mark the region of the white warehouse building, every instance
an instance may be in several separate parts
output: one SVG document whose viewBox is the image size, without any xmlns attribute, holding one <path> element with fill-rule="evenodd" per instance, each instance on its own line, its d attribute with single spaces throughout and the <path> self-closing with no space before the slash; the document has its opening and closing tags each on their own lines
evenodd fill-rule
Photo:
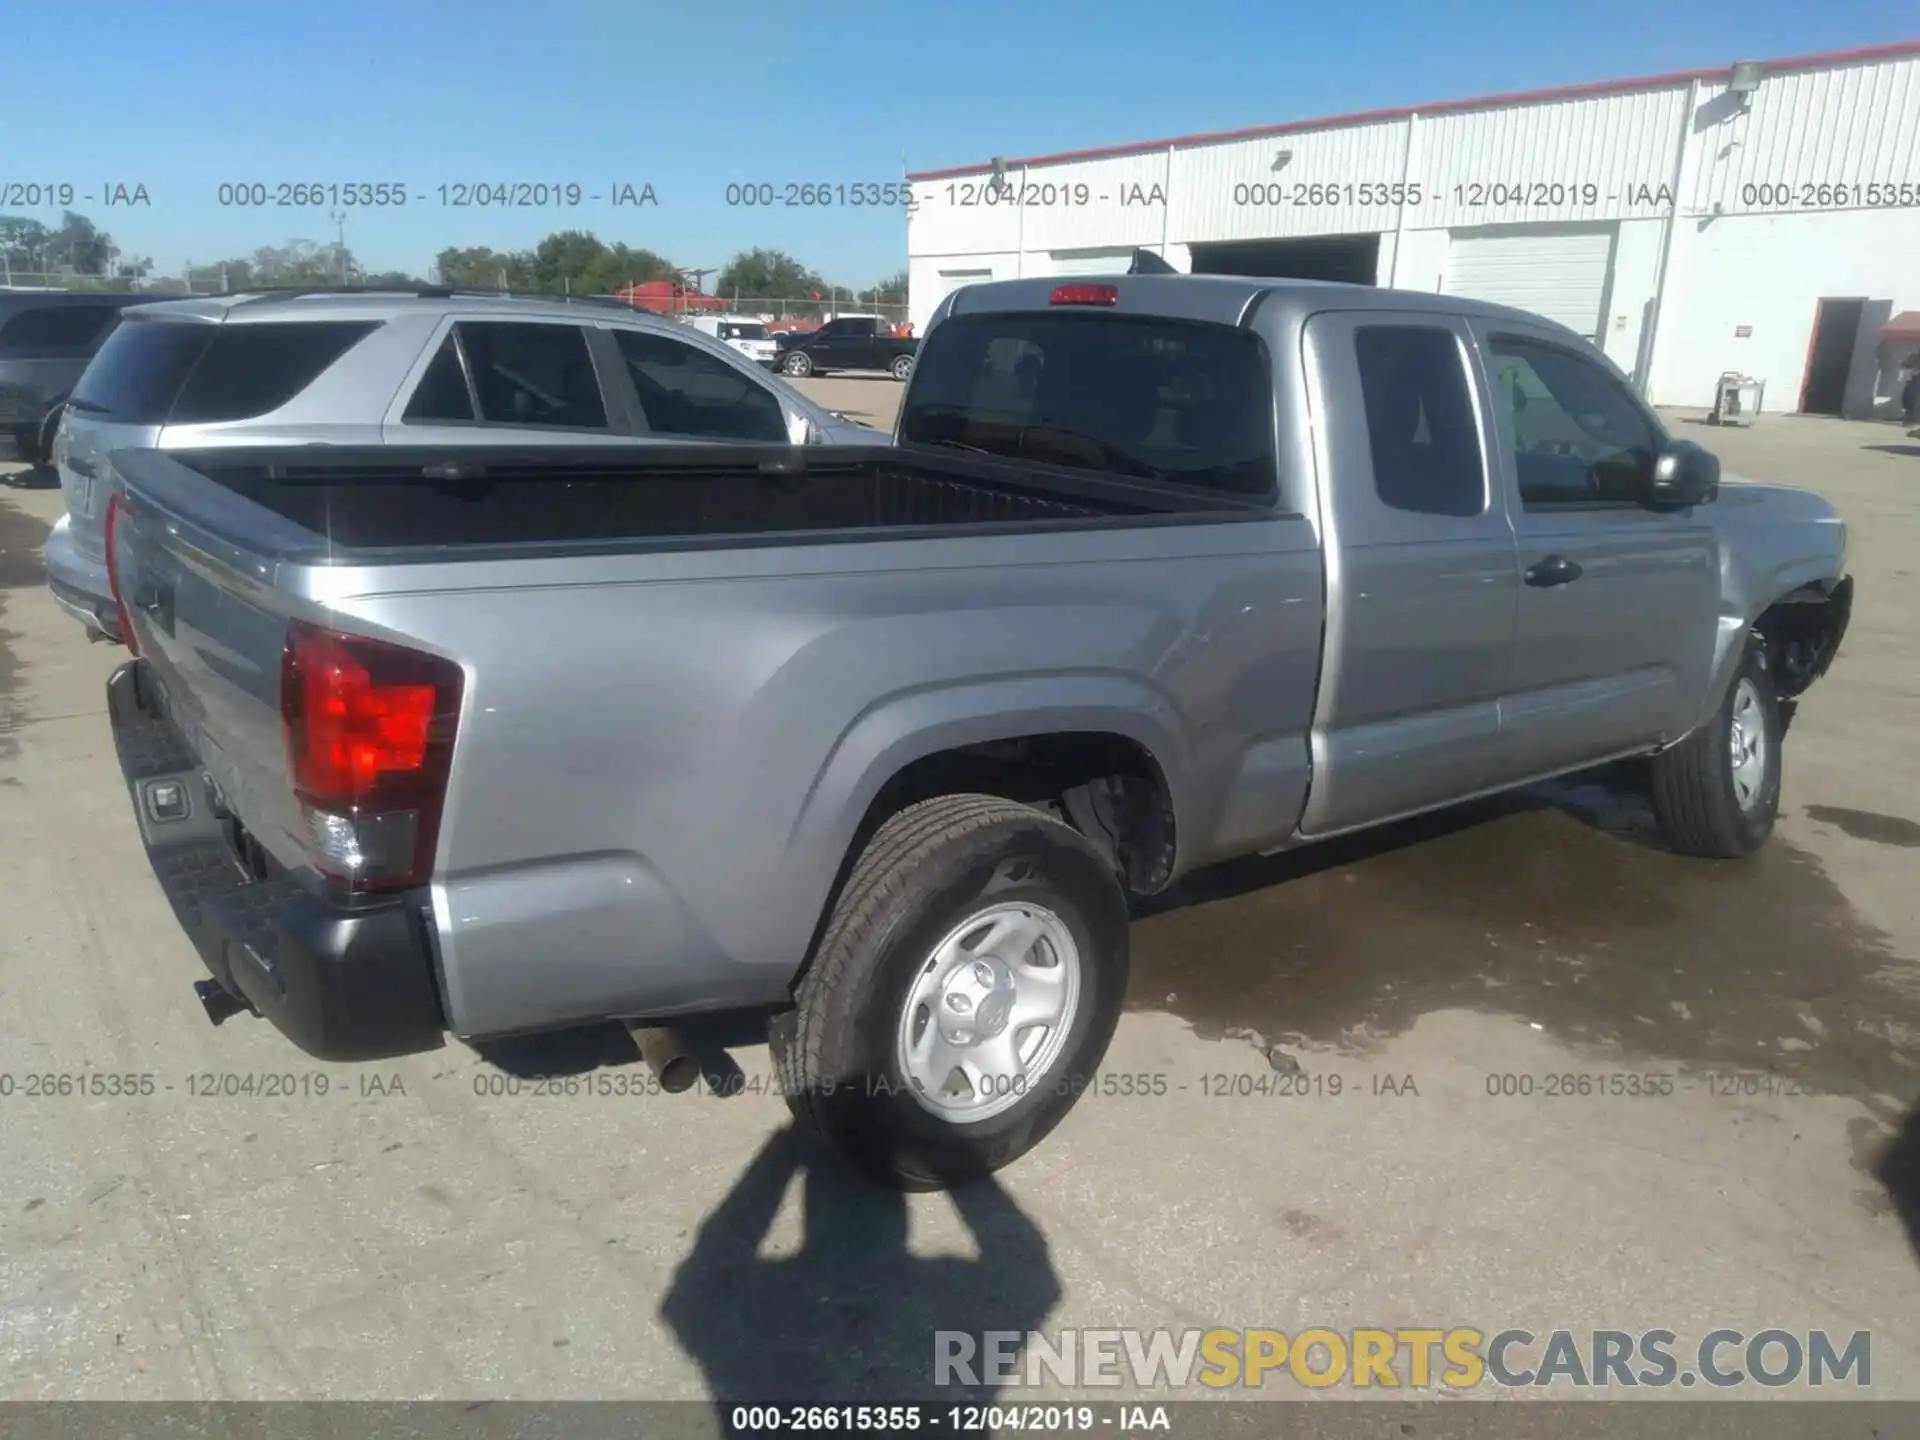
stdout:
<svg viewBox="0 0 1920 1440">
<path fill-rule="evenodd" d="M 1136 247 L 1154 251 L 1180 271 L 1339 280 L 1472 296 L 1539 312 L 1592 338 L 1657 405 L 1707 406 L 1727 371 L 1765 382 L 1763 410 L 1878 416 L 1898 413 L 1901 362 L 1920 348 L 1920 40 L 1865 49 L 1306 121 L 913 173 L 909 223 L 910 305 L 917 332 L 952 290 L 989 279 L 1124 272 Z"/>
</svg>

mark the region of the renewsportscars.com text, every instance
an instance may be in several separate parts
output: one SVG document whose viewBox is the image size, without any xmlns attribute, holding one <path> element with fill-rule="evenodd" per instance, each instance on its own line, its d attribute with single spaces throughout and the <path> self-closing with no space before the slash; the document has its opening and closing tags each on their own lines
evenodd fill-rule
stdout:
<svg viewBox="0 0 1920 1440">
<path fill-rule="evenodd" d="M 1474 1389 L 1488 1384 L 1503 1388 L 1604 1388 L 1845 1386 L 1864 1389 L 1871 1384 L 1871 1332 L 1715 1329 L 1689 1343 L 1668 1329 L 1591 1331 L 1406 1327 L 1298 1330 L 1067 1330 L 1054 1333 L 936 1331 L 933 1377 L 936 1385 L 1127 1387 L 1137 1390 L 1178 1390 L 1193 1386 L 1254 1388 L 1289 1381 L 1307 1387 Z"/>
</svg>

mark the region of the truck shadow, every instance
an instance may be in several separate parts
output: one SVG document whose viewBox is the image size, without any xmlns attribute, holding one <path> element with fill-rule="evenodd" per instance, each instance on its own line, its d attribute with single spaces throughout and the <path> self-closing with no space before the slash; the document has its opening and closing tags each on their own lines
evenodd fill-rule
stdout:
<svg viewBox="0 0 1920 1440">
<path fill-rule="evenodd" d="M 949 1353 L 965 1357 L 986 1331 L 1026 1333 L 1039 1327 L 1064 1293 L 1041 1230 L 990 1177 L 914 1203 L 951 1205 L 972 1239 L 977 1257 L 919 1257 L 909 1251 L 909 1197 L 863 1180 L 810 1136 L 787 1126 L 768 1139 L 722 1202 L 706 1217 L 660 1304 L 660 1319 L 704 1372 L 722 1435 L 766 1433 L 765 1426 L 734 1422 L 739 1408 L 777 1404 L 885 1405 L 936 1400 L 944 1423 L 948 1407 L 986 1404 L 992 1387 L 967 1384 L 968 1370 L 940 1374 L 936 1367 L 940 1331 L 968 1336 L 948 1341 Z M 803 1186 L 799 1244 L 790 1254 L 765 1254 L 782 1203 L 796 1180 Z M 985 1435 L 983 1427 L 939 1423 L 940 1434 Z M 904 1424 L 882 1433 L 910 1433 Z"/>
<path fill-rule="evenodd" d="M 1920 978 L 1851 907 L 1814 858 L 1778 837 L 1746 861 L 1701 861 L 1664 852 L 1635 769 L 1605 770 L 1274 857 L 1235 862 L 1193 875 L 1137 916 L 1129 1007 L 1172 1012 L 1210 1038 L 1236 1027 L 1301 1047 L 1363 1052 L 1433 1011 L 1461 1008 L 1522 1018 L 1577 1047 L 1684 1068 L 1767 1072 L 1810 1092 L 1855 1097 L 1884 1128 L 1898 1127 L 1920 1089 Z"/>
<path fill-rule="evenodd" d="M 1916 1107 L 1873 1159 L 1871 1172 L 1884 1188 L 1893 1210 L 1904 1226 L 1910 1243 L 1916 1254 L 1920 1256 L 1920 1107 Z"/>
</svg>

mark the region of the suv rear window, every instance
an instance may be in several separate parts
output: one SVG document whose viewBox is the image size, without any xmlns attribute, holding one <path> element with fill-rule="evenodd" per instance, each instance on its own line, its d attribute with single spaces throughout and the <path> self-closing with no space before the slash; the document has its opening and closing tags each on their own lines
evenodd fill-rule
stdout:
<svg viewBox="0 0 1920 1440">
<path fill-rule="evenodd" d="M 15 314 L 0 325 L 0 353 L 10 357 L 59 354 L 63 352 L 83 354 L 95 344 L 114 321 L 120 309 L 116 304 L 63 304 L 29 308 Z"/>
<path fill-rule="evenodd" d="M 1050 311 L 953 317 L 942 322 L 920 351 L 901 422 L 902 441 L 980 450 L 993 454 L 1243 495 L 1266 495 L 1275 487 L 1271 378 L 1264 345 L 1253 332 L 1228 326 L 1144 317 Z"/>
<path fill-rule="evenodd" d="M 98 413 L 102 419 L 131 424 L 184 424 L 240 420 L 266 414 L 291 400 L 359 340 L 378 326 L 378 322 L 319 322 L 231 324 L 129 319 L 101 347 L 74 390 L 77 408 Z"/>
</svg>

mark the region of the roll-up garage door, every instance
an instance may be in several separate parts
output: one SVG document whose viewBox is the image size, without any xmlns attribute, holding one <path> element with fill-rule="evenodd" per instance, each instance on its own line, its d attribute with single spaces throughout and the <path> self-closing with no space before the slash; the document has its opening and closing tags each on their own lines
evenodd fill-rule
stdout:
<svg viewBox="0 0 1920 1440">
<path fill-rule="evenodd" d="M 1443 282 L 1443 292 L 1519 308 L 1563 324 L 1598 344 L 1602 337 L 1616 226 L 1513 227 L 1492 231 L 1454 231 Z"/>
</svg>

